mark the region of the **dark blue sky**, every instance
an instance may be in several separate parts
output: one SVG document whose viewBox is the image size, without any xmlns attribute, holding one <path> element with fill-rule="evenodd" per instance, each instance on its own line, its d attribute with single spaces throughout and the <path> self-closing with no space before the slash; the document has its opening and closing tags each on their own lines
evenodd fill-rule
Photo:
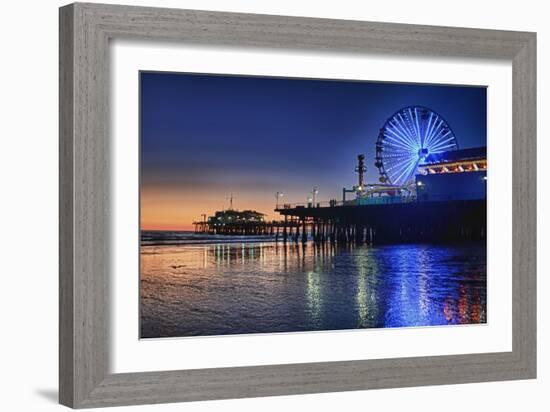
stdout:
<svg viewBox="0 0 550 412">
<path fill-rule="evenodd" d="M 388 83 L 314 80 L 278 78 L 198 75 L 142 72 L 141 77 L 141 155 L 142 189 L 163 188 L 163 190 L 209 192 L 210 200 L 219 195 L 221 207 L 229 192 L 234 192 L 238 208 L 247 208 L 248 204 L 238 204 L 238 198 L 248 201 L 254 196 L 272 198 L 275 191 L 285 191 L 287 202 L 303 202 L 312 186 L 320 186 L 319 200 L 339 197 L 343 186 L 351 187 L 356 181 L 354 170 L 357 153 L 364 153 L 367 158 L 367 181 L 376 181 L 379 173 L 374 166 L 375 142 L 380 128 L 395 111 L 409 105 L 427 106 L 442 115 L 452 127 L 461 148 L 486 146 L 486 89 L 482 87 L 463 87 Z"/>
</svg>

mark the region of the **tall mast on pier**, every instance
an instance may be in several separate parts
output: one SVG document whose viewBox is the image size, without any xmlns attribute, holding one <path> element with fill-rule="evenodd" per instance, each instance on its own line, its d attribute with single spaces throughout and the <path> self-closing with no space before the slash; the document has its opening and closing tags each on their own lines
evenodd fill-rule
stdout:
<svg viewBox="0 0 550 412">
<path fill-rule="evenodd" d="M 358 163 L 355 169 L 356 173 L 358 173 L 358 185 L 356 188 L 357 191 L 360 192 L 364 191 L 364 176 L 367 170 L 364 162 L 365 158 L 365 154 L 360 154 L 356 157 L 358 158 Z"/>
</svg>

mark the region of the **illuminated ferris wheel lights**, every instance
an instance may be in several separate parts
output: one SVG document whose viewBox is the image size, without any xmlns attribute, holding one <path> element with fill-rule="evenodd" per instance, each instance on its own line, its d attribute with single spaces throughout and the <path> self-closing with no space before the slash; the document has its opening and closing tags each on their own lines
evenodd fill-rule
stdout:
<svg viewBox="0 0 550 412">
<path fill-rule="evenodd" d="M 445 120 L 435 112 L 427 108 L 419 106 L 410 106 L 400 110 L 390 117 L 381 129 L 376 145 L 376 158 L 375 165 L 379 170 L 381 176 L 379 181 L 399 186 L 406 186 L 414 180 L 414 176 L 418 171 L 418 166 L 428 155 L 458 148 L 455 136 Z"/>
</svg>

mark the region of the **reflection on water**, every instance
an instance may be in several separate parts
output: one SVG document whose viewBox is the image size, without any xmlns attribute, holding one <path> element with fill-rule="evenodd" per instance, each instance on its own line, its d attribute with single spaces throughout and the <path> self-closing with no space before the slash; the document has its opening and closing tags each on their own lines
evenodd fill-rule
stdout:
<svg viewBox="0 0 550 412">
<path fill-rule="evenodd" d="M 371 328 L 486 323 L 486 246 L 480 243 L 438 246 L 433 245 L 355 246 L 335 247 L 329 244 L 284 245 L 271 243 L 256 243 L 141 246 L 141 337 L 160 337 Z"/>
</svg>

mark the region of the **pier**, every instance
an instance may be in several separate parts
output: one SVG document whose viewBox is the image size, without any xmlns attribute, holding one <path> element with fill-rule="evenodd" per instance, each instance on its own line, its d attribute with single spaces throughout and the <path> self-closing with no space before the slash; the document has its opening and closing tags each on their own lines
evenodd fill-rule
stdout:
<svg viewBox="0 0 550 412">
<path fill-rule="evenodd" d="M 309 204 L 303 205 L 285 205 L 275 210 L 285 217 L 287 223 L 293 222 L 292 227 L 283 226 L 283 232 L 289 233 L 288 238 L 305 242 L 310 239 L 316 242 L 385 244 L 390 243 L 436 242 L 480 241 L 486 239 L 486 203 L 484 199 L 439 201 L 418 201 L 409 199 L 401 202 L 359 205 L 333 201 L 326 206 Z"/>
<path fill-rule="evenodd" d="M 433 201 L 424 201 L 413 198 L 381 197 L 382 202 L 369 204 L 357 204 L 353 202 L 330 201 L 325 203 L 285 204 L 275 209 L 284 219 L 269 221 L 249 221 L 239 220 L 221 223 L 215 219 L 194 222 L 196 233 L 202 233 L 239 236 L 272 236 L 278 241 L 299 243 L 308 241 L 337 243 L 374 244 L 432 242 L 482 241 L 486 239 L 486 203 L 484 199 Z"/>
<path fill-rule="evenodd" d="M 387 183 L 366 184 L 364 178 L 366 168 L 364 162 L 365 156 L 361 154 L 357 157 L 358 162 L 355 170 L 358 175 L 358 183 L 350 189 L 342 188 L 342 201 L 334 199 L 324 202 L 316 202 L 315 197 L 318 193 L 318 188 L 314 186 L 307 203 L 278 205 L 281 192 L 276 193 L 277 202 L 274 211 L 280 214 L 281 220 L 265 221 L 264 214 L 250 210 L 241 211 L 230 209 L 216 212 L 214 216 L 203 215 L 203 220 L 194 222 L 196 233 L 236 235 L 269 235 L 285 242 L 306 242 L 310 240 L 317 242 L 368 244 L 486 241 L 487 223 L 486 214 L 487 174 L 486 147 L 421 155 L 422 164 L 415 163 L 415 175 L 410 177 L 404 185 L 398 186 Z M 345 199 L 348 193 L 355 194 L 355 199 Z"/>
<path fill-rule="evenodd" d="M 303 243 L 310 239 L 316 242 L 371 244 L 439 242 L 485 241 L 487 229 L 486 209 L 487 175 L 486 148 L 472 148 L 426 155 L 421 154 L 421 168 L 401 187 L 389 184 L 365 184 L 364 175 L 366 171 L 363 154 L 358 155 L 357 167 L 358 183 L 351 189 L 343 188 L 341 201 L 333 200 L 317 203 L 312 197 L 306 204 L 285 204 L 275 209 L 284 219 L 285 223 L 293 222 L 296 227 L 291 228 L 283 227 L 284 232 L 290 231 L 294 239 L 299 238 Z M 355 193 L 355 199 L 346 200 L 346 193 Z M 416 162 L 414 172 L 420 162 Z"/>
</svg>

